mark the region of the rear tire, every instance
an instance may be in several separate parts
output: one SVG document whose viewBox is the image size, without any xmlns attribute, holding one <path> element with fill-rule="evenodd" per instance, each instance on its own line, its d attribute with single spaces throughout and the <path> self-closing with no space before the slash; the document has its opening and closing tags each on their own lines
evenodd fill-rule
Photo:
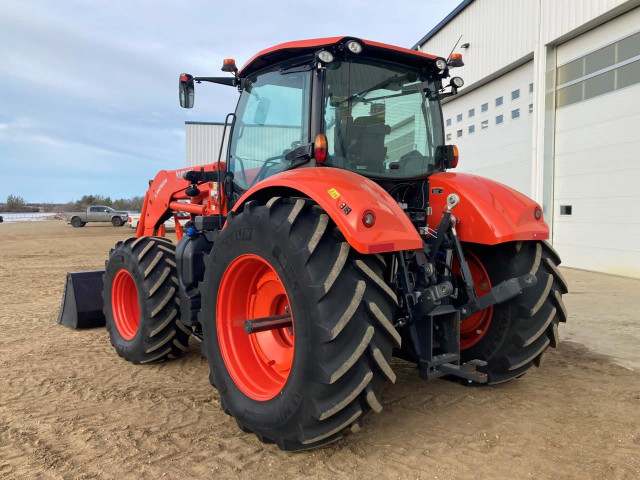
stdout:
<svg viewBox="0 0 640 480">
<path fill-rule="evenodd" d="M 400 337 L 390 322 L 397 301 L 395 295 L 382 279 L 384 265 L 378 256 L 360 254 L 351 248 L 323 211 L 309 200 L 273 198 L 265 205 L 249 201 L 240 214 L 230 215 L 205 263 L 205 275 L 201 288 L 203 303 L 200 318 L 204 336 L 203 350 L 208 358 L 211 382 L 220 392 L 222 409 L 234 417 L 243 431 L 254 433 L 261 442 L 276 443 L 282 450 L 300 450 L 318 447 L 339 439 L 348 430 L 359 431 L 363 415 L 370 410 L 381 411 L 380 394 L 383 386 L 396 380 L 389 364 L 393 348 L 400 347 Z M 243 392 L 234 380 L 222 353 L 220 336 L 226 333 L 216 330 L 216 321 L 225 326 L 225 308 L 217 304 L 234 299 L 218 298 L 219 289 L 229 265 L 237 259 L 249 255 L 258 256 L 273 268 L 285 289 L 293 317 L 294 352 L 288 376 L 280 391 L 272 398 L 260 401 Z M 255 293 L 248 303 L 255 303 Z"/>
<path fill-rule="evenodd" d="M 549 346 L 556 347 L 559 341 L 558 332 L 558 323 L 567 321 L 567 312 L 561 296 L 568 291 L 567 284 L 557 267 L 560 263 L 560 258 L 553 248 L 546 242 L 523 241 L 491 246 L 468 244 L 465 247 L 472 251 L 481 261 L 488 273 L 493 286 L 507 279 L 529 273 L 535 274 L 537 281 L 536 285 L 528 289 L 524 290 L 523 294 L 505 303 L 494 306 L 490 324 L 484 336 L 473 346 L 461 352 L 462 360 L 482 359 L 488 362 L 487 366 L 478 369 L 488 373 L 488 384 L 502 383 L 521 376 L 534 366 L 540 366 L 544 354 Z"/>
<path fill-rule="evenodd" d="M 177 357 L 186 350 L 191 332 L 179 319 L 178 296 L 178 283 L 175 262 L 175 247 L 169 239 L 158 237 L 134 237 L 117 243 L 106 263 L 103 296 L 104 305 L 103 309 L 111 342 L 119 355 L 134 364 L 155 363 Z"/>
<path fill-rule="evenodd" d="M 70 222 L 71 224 L 74 228 L 78 228 L 84 226 L 84 224 L 79 217 L 73 217 Z"/>
</svg>

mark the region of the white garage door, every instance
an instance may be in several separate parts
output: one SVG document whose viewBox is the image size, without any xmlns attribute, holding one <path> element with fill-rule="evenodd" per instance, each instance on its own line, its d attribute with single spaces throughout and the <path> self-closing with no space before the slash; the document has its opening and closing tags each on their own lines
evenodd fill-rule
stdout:
<svg viewBox="0 0 640 480">
<path fill-rule="evenodd" d="M 533 93 L 532 95 L 533 62 L 529 62 L 469 93 L 456 98 L 443 106 L 447 143 L 458 145 L 460 153 L 459 171 L 476 174 L 501 182 L 527 195 L 531 195 L 532 125 Z"/>
<path fill-rule="evenodd" d="M 558 79 L 555 148 L 553 243 L 563 258 L 563 265 L 635 277 L 640 277 L 640 32 L 640 10 L 636 9 L 558 47 Z"/>
</svg>

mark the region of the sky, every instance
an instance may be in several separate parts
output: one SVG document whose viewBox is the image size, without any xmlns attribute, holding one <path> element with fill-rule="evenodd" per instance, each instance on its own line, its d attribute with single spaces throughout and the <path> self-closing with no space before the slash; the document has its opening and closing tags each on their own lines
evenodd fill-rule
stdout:
<svg viewBox="0 0 640 480">
<path fill-rule="evenodd" d="M 226 114 L 234 110 L 239 93 L 233 88 L 212 84 L 197 84 L 194 109 L 186 110 L 178 107 L 178 75 L 183 72 L 204 76 L 219 76 L 223 58 L 234 58 L 239 68 L 255 53 L 274 44 L 308 38 L 347 35 L 410 47 L 454 9 L 460 0 L 412 0 L 399 3 L 358 0 L 354 1 L 205 1 L 87 0 L 25 1 L 0 0 L 0 203 L 10 194 L 21 195 L 28 202 L 67 202 L 88 194 L 108 195 L 113 199 L 143 195 L 149 180 L 159 171 L 185 167 L 185 121 L 223 121 Z M 449 52 L 431 52 L 445 56 Z"/>
</svg>

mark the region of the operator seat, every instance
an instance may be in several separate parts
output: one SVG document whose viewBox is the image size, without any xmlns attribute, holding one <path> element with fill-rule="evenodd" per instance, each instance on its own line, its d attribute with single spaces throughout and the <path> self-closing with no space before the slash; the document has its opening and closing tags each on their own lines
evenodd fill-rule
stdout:
<svg viewBox="0 0 640 480">
<path fill-rule="evenodd" d="M 346 150 L 348 155 L 348 159 L 351 169 L 373 172 L 382 172 L 384 169 L 384 161 L 386 157 L 387 150 L 384 144 L 385 136 L 391 132 L 391 127 L 382 122 L 380 115 L 372 115 L 358 117 L 349 125 L 345 138 Z"/>
</svg>

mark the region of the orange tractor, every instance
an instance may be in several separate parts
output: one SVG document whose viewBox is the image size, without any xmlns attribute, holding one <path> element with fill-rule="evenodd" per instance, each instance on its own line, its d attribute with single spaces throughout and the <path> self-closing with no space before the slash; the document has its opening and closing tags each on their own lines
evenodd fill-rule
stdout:
<svg viewBox="0 0 640 480">
<path fill-rule="evenodd" d="M 192 336 L 200 341 L 210 367 L 210 381 L 219 391 L 223 410 L 234 417 L 241 429 L 285 450 L 309 449 L 327 444 L 360 427 L 367 411 L 382 411 L 381 389 L 396 380 L 391 360 L 393 355 L 416 364 L 421 378 L 428 380 L 445 376 L 473 384 L 495 384 L 517 378 L 539 364 L 547 348 L 558 344 L 558 324 L 568 317 L 561 297 L 568 289 L 557 267 L 561 259 L 547 242 L 548 230 L 539 204 L 506 186 L 477 176 L 449 172 L 458 162 L 457 147 L 445 145 L 441 99 L 454 94 L 464 82 L 448 73 L 463 62 L 457 53 L 446 58 L 353 37 L 334 37 L 281 44 L 258 53 L 238 72 L 234 60 L 225 60 L 223 69 L 229 77 L 179 76 L 179 96 L 182 107 L 193 107 L 195 83 L 210 82 L 237 88 L 240 93 L 236 111 L 227 117 L 228 153 L 202 168 L 159 172 L 148 188 L 136 236 L 118 244 L 111 250 L 104 275 L 104 313 L 111 341 L 119 355 L 136 364 L 155 363 L 179 356 Z M 163 223 L 174 216 L 178 245 L 164 237 Z"/>
</svg>

